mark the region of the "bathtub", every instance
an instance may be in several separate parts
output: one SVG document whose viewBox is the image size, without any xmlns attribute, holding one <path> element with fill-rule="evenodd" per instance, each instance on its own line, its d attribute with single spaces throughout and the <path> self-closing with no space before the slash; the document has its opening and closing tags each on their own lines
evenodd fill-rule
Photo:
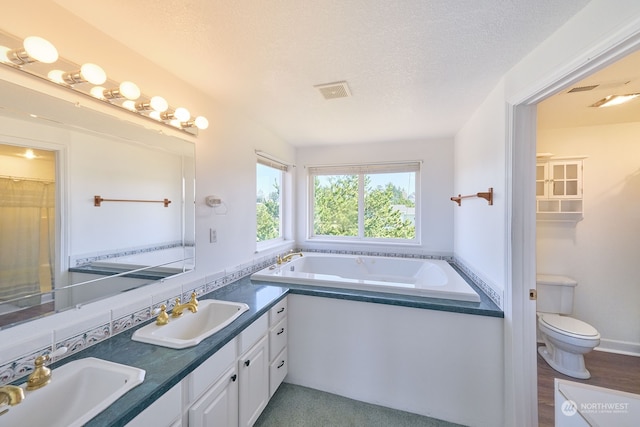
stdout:
<svg viewBox="0 0 640 427">
<path fill-rule="evenodd" d="M 480 298 L 476 291 L 444 260 L 425 260 L 369 256 L 305 253 L 303 257 L 296 257 L 283 265 L 273 265 L 251 275 L 252 280 L 353 289 L 465 301 L 480 302 Z"/>
</svg>

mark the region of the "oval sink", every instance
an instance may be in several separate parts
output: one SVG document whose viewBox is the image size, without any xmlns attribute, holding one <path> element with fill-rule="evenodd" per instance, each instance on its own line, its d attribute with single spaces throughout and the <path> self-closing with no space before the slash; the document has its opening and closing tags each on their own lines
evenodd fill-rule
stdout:
<svg viewBox="0 0 640 427">
<path fill-rule="evenodd" d="M 85 358 L 70 362 L 52 370 L 51 382 L 42 388 L 31 391 L 26 391 L 26 383 L 20 386 L 25 389 L 24 398 L 21 403 L 8 408 L 7 412 L 0 416 L 0 426 L 28 426 L 69 427 L 82 426 L 130 390 L 143 382 L 146 373 L 142 369 L 94 358 Z"/>
<path fill-rule="evenodd" d="M 180 318 L 169 317 L 169 324 L 160 326 L 153 322 L 135 331 L 131 340 L 177 349 L 195 346 L 205 339 L 227 326 L 249 309 L 248 304 L 207 299 L 199 301 L 197 313 L 185 310 Z"/>
</svg>

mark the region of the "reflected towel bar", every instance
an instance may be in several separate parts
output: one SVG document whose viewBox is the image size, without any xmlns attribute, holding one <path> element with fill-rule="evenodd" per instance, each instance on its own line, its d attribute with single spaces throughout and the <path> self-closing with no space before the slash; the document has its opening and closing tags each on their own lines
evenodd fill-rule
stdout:
<svg viewBox="0 0 640 427">
<path fill-rule="evenodd" d="M 147 200 L 125 199 L 105 199 L 98 195 L 94 196 L 94 206 L 100 207 L 102 202 L 133 202 L 156 203 L 163 203 L 164 207 L 168 207 L 171 201 L 167 199 L 159 200 Z"/>
<path fill-rule="evenodd" d="M 479 192 L 475 194 L 471 195 L 467 195 L 463 196 L 459 194 L 457 197 L 451 197 L 450 199 L 458 204 L 458 206 L 461 206 L 461 203 L 462 199 L 471 198 L 482 198 L 488 201 L 488 205 L 493 205 L 493 189 L 494 188 L 490 187 L 487 192 Z"/>
</svg>

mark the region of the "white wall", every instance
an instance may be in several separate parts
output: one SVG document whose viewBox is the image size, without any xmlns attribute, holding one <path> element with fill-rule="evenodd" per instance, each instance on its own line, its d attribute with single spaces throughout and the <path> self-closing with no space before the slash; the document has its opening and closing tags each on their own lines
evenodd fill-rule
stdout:
<svg viewBox="0 0 640 427">
<path fill-rule="evenodd" d="M 306 248 L 326 248 L 350 250 L 381 250 L 451 256 L 453 248 L 452 241 L 452 214 L 455 204 L 448 199 L 454 195 L 452 182 L 453 176 L 453 140 L 446 138 L 423 141 L 415 141 L 341 145 L 322 147 L 299 147 L 296 154 L 296 242 Z M 409 160 L 423 160 L 420 176 L 421 245 L 395 245 L 351 243 L 323 243 L 308 239 L 308 175 L 305 166 L 337 164 L 370 163 Z"/>
<path fill-rule="evenodd" d="M 489 205 L 484 199 L 474 198 L 462 201 L 461 206 L 454 210 L 454 245 L 456 257 L 460 259 L 496 291 L 502 301 L 505 277 L 504 265 L 505 257 L 505 217 L 506 213 L 505 198 L 506 185 L 505 168 L 505 141 L 506 111 L 504 103 L 504 89 L 501 83 L 492 92 L 456 137 L 454 153 L 455 165 L 454 184 L 456 193 L 467 195 L 485 192 L 491 186 L 494 192 L 493 205 Z"/>
<path fill-rule="evenodd" d="M 298 295 L 290 295 L 288 299 L 289 355 L 290 364 L 286 381 L 359 400 L 470 426 L 503 426 L 504 376 L 502 359 L 503 335 L 503 319 L 482 316 Z"/>
<path fill-rule="evenodd" d="M 640 267 L 638 263 L 640 227 L 640 146 L 637 139 L 640 134 L 640 123 L 617 124 L 617 125 L 545 130 L 538 131 L 537 149 L 541 152 L 550 152 L 558 156 L 585 155 L 583 175 L 584 185 L 584 219 L 577 223 L 547 222 L 537 222 L 537 269 L 539 273 L 569 275 L 578 281 L 574 300 L 574 316 L 593 325 L 601 334 L 601 348 L 640 352 Z"/>
</svg>

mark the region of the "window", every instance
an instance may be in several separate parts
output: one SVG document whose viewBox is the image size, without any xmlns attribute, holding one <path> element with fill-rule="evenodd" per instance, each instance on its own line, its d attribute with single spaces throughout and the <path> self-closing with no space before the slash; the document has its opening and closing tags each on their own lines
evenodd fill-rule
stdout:
<svg viewBox="0 0 640 427">
<path fill-rule="evenodd" d="M 257 230 L 256 241 L 259 242 L 271 241 L 283 238 L 282 205 L 282 192 L 283 176 L 287 169 L 286 166 L 264 158 L 258 157 L 256 169 L 257 183 L 257 190 L 256 194 Z"/>
<path fill-rule="evenodd" d="M 419 162 L 384 164 L 328 166 L 309 167 L 311 212 L 310 225 L 310 237 L 318 237 L 342 239 L 391 239 L 401 241 L 417 241 L 416 223 L 417 186 L 420 166 Z"/>
</svg>

